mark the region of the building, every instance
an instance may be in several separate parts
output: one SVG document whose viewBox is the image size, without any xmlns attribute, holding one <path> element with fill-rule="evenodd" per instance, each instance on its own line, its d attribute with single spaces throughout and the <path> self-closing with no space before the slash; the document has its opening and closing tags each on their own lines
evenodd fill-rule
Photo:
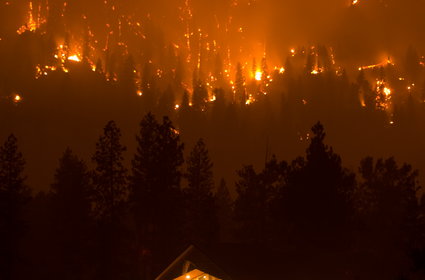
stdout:
<svg viewBox="0 0 425 280">
<path fill-rule="evenodd" d="M 199 249 L 198 247 L 191 245 L 174 260 L 155 280 L 255 280 L 267 278 L 272 279 L 277 279 L 282 278 L 282 273 L 283 255 L 276 251 L 272 251 L 259 247 L 255 248 L 251 246 L 247 246 L 235 244 L 223 244 L 207 249 Z"/>
</svg>

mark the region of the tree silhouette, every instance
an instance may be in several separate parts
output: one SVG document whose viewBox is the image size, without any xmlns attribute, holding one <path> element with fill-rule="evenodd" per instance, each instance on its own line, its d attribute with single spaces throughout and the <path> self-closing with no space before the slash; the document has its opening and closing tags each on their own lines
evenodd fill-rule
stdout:
<svg viewBox="0 0 425 280">
<path fill-rule="evenodd" d="M 253 243 L 259 243 L 266 245 L 276 241 L 274 238 L 274 230 L 277 229 L 277 224 L 273 222 L 276 196 L 278 190 L 281 186 L 283 181 L 282 176 L 285 176 L 287 168 L 287 163 L 283 161 L 279 163 L 274 155 L 266 164 L 263 170 L 258 174 L 252 166 L 246 166 L 238 172 L 240 179 L 236 184 L 238 197 L 235 202 L 235 220 L 239 223 L 238 236 L 248 242 Z"/>
<path fill-rule="evenodd" d="M 103 279 L 115 279 L 122 276 L 126 269 L 126 263 L 123 250 L 125 249 L 123 245 L 125 231 L 122 219 L 124 214 L 125 207 L 124 203 L 126 198 L 127 190 L 127 171 L 123 164 L 123 153 L 126 149 L 120 142 L 121 132 L 114 122 L 110 120 L 105 127 L 103 133 L 96 144 L 96 151 L 92 158 L 95 165 L 95 169 L 92 173 L 95 194 L 94 205 L 98 222 L 97 227 L 97 233 L 99 237 L 97 240 L 97 265 L 96 278 Z"/>
<path fill-rule="evenodd" d="M 237 66 L 236 71 L 235 82 L 235 86 L 234 90 L 235 94 L 235 102 L 239 103 L 243 105 L 245 104 L 247 98 L 246 95 L 245 80 L 243 75 L 243 71 L 242 67 L 240 63 L 238 63 Z"/>
<path fill-rule="evenodd" d="M 92 189 L 89 174 L 85 163 L 72 153 L 68 147 L 59 161 L 59 166 L 56 171 L 54 178 L 54 182 L 51 186 L 50 201 L 50 209 L 52 218 L 51 225 L 51 230 L 53 231 L 52 242 L 55 249 L 54 253 L 55 257 L 51 272 L 57 271 L 56 277 L 60 277 L 65 270 L 67 279 L 82 279 L 87 276 L 92 266 L 91 255 L 92 236 L 93 230 L 92 224 L 91 205 Z"/>
<path fill-rule="evenodd" d="M 180 141 L 179 135 L 168 118 L 164 117 L 161 125 L 152 114 L 148 113 L 140 123 L 140 132 L 137 137 L 137 150 L 132 162 L 132 173 L 130 181 L 131 192 L 130 196 L 133 206 L 133 211 L 137 229 L 139 251 L 143 253 L 139 256 L 143 262 L 142 271 L 143 277 L 153 277 L 152 273 L 158 272 L 159 267 L 163 264 L 165 253 L 173 249 L 180 240 L 181 232 L 181 201 L 180 184 L 181 174 L 180 167 L 183 162 L 183 145 Z"/>
<path fill-rule="evenodd" d="M 419 218 L 420 213 L 417 193 L 420 188 L 417 180 L 418 172 L 412 169 L 411 165 L 405 164 L 399 166 L 393 158 L 373 160 L 373 158 L 369 157 L 362 160 L 360 166 L 360 172 L 362 180 L 359 186 L 359 208 L 364 227 L 361 244 L 366 247 L 362 250 L 369 252 L 369 259 L 377 259 L 380 261 L 375 261 L 374 269 L 368 269 L 369 273 L 373 275 L 385 275 L 388 277 L 394 277 L 399 275 L 404 271 L 409 268 L 409 261 L 408 256 L 414 246 L 418 241 L 417 230 L 420 223 Z"/>
<path fill-rule="evenodd" d="M 207 102 L 208 102 L 208 91 L 206 87 L 202 81 L 201 80 L 197 80 L 197 81 L 194 85 L 192 99 L 193 106 L 194 110 L 198 111 L 202 111 L 205 110 Z"/>
<path fill-rule="evenodd" d="M 97 165 L 93 173 L 93 180 L 96 199 L 95 206 L 97 215 L 103 219 L 107 220 L 116 218 L 125 199 L 126 193 L 127 171 L 123 164 L 123 153 L 126 149 L 120 142 L 121 132 L 113 120 L 107 123 L 104 129 L 104 134 L 101 136 L 96 144 L 96 151 L 92 158 L 93 162 Z"/>
<path fill-rule="evenodd" d="M 24 219 L 24 206 L 28 203 L 30 196 L 29 188 L 25 184 L 25 178 L 23 174 L 25 162 L 21 153 L 18 149 L 17 143 L 17 139 L 14 135 L 10 135 L 5 142 L 0 148 L 0 278 L 7 280 L 14 279 L 14 273 L 22 264 L 20 243 L 26 229 L 26 223 Z"/>
<path fill-rule="evenodd" d="M 284 212 L 288 223 L 292 229 L 294 241 L 301 248 L 307 245 L 308 250 L 321 249 L 326 245 L 327 251 L 348 245 L 346 235 L 353 214 L 352 195 L 355 185 L 355 178 L 353 174 L 342 167 L 341 158 L 333 152 L 332 148 L 324 144 L 325 133 L 322 124 L 318 123 L 312 129 L 313 135 L 305 157 L 293 161 L 282 196 Z"/>
<path fill-rule="evenodd" d="M 186 227 L 185 232 L 187 237 L 192 243 L 199 244 L 210 244 L 217 240 L 218 230 L 216 207 L 212 191 L 214 185 L 212 169 L 213 165 L 211 161 L 204 141 L 200 139 L 193 148 L 187 161 L 187 169 L 186 176 L 188 183 L 188 187 L 184 191 L 186 206 L 186 216 L 185 214 Z"/>
</svg>

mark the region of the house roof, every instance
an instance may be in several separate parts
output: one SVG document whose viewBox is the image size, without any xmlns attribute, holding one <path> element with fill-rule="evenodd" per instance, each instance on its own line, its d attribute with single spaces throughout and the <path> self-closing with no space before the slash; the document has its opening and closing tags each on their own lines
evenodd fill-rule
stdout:
<svg viewBox="0 0 425 280">
<path fill-rule="evenodd" d="M 155 280 L 171 280 L 176 278 L 193 269 L 198 269 L 207 273 L 217 278 L 225 280 L 256 280 L 264 278 L 281 278 L 283 260 L 283 256 L 280 252 L 266 249 L 260 246 L 249 246 L 241 244 L 220 244 L 211 248 L 201 249 L 195 246 L 191 245 L 166 268 Z"/>
</svg>

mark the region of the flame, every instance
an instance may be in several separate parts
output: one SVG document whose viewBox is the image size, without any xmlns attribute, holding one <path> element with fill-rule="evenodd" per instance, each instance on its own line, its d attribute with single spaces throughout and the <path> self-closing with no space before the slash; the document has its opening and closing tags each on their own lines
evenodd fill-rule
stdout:
<svg viewBox="0 0 425 280">
<path fill-rule="evenodd" d="M 263 73 L 261 71 L 257 70 L 255 73 L 255 80 L 260 81 L 262 80 Z"/>
<path fill-rule="evenodd" d="M 394 65 L 394 64 L 389 56 L 386 60 L 380 63 L 371 65 L 363 66 L 362 66 L 358 68 L 359 71 L 363 70 L 374 69 L 382 66 L 389 65 Z"/>
<path fill-rule="evenodd" d="M 16 94 L 13 99 L 14 99 L 14 102 L 17 103 L 21 102 L 22 101 L 22 97 L 18 94 Z"/>
<path fill-rule="evenodd" d="M 68 57 L 68 60 L 76 62 L 81 62 L 81 60 L 78 55 L 72 55 Z"/>
<path fill-rule="evenodd" d="M 386 87 L 385 87 L 383 91 L 384 93 L 387 97 L 391 95 L 391 89 L 390 89 Z"/>
<path fill-rule="evenodd" d="M 28 20 L 27 23 L 26 23 L 17 30 L 17 32 L 20 36 L 23 33 L 27 31 L 33 32 L 37 30 L 38 26 L 33 17 L 33 3 L 31 2 L 29 2 L 28 16 Z"/>
</svg>

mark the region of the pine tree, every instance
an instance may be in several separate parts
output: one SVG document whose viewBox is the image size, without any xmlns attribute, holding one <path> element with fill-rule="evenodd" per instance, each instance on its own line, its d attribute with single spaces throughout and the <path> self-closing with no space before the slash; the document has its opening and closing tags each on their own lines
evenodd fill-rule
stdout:
<svg viewBox="0 0 425 280">
<path fill-rule="evenodd" d="M 72 153 L 71 149 L 67 149 L 59 161 L 59 166 L 55 173 L 54 182 L 51 186 L 50 201 L 50 210 L 52 217 L 50 229 L 53 231 L 52 241 L 55 245 L 54 259 L 56 262 L 53 267 L 52 271 L 58 271 L 57 278 L 66 271 L 67 279 L 81 279 L 88 274 L 90 267 L 90 248 L 92 236 L 91 196 L 92 191 L 89 174 L 85 163 Z"/>
<path fill-rule="evenodd" d="M 277 187 L 281 185 L 281 176 L 286 174 L 287 165 L 286 162 L 278 162 L 276 158 L 272 157 L 270 161 L 266 162 L 265 168 L 259 173 L 256 172 L 252 165 L 245 166 L 242 170 L 238 171 L 239 179 L 236 184 L 237 195 L 234 212 L 236 221 L 239 225 L 237 233 L 239 237 L 247 242 L 265 244 L 270 243 L 272 236 L 272 230 L 278 227 L 277 223 L 272 225 L 272 206 L 274 206 L 275 195 L 277 191 Z"/>
<path fill-rule="evenodd" d="M 312 250 L 323 248 L 322 246 L 330 246 L 335 249 L 349 244 L 346 234 L 349 228 L 353 213 L 352 196 L 355 184 L 355 175 L 343 168 L 340 156 L 334 153 L 332 149 L 324 143 L 325 133 L 322 124 L 318 123 L 312 128 L 313 136 L 306 152 L 306 157 L 293 161 L 282 195 L 282 204 L 287 221 L 293 231 L 294 242 L 305 249 Z"/>
<path fill-rule="evenodd" d="M 243 71 L 242 67 L 240 63 L 238 63 L 237 66 L 236 70 L 235 85 L 235 100 L 236 102 L 241 104 L 244 105 L 247 99 L 246 92 L 245 84 L 245 80 L 243 75 Z"/>
<path fill-rule="evenodd" d="M 96 200 L 95 206 L 96 208 L 96 214 L 102 219 L 110 220 L 116 218 L 125 199 L 126 195 L 127 171 L 123 164 L 123 153 L 127 150 L 120 142 L 121 133 L 114 121 L 109 121 L 104 129 L 104 134 L 101 136 L 96 144 L 96 151 L 92 158 L 93 162 L 97 165 L 93 173 L 93 178 Z"/>
<path fill-rule="evenodd" d="M 186 215 L 185 219 L 186 223 L 186 235 L 191 242 L 197 244 L 210 244 L 217 240 L 218 230 L 215 201 L 212 193 L 212 189 L 214 184 L 213 179 L 213 174 L 212 169 L 213 165 L 209 157 L 208 151 L 204 142 L 201 138 L 200 138 L 191 152 L 187 162 L 187 168 L 186 177 L 188 181 L 188 186 L 184 191 L 186 202 Z"/>
<path fill-rule="evenodd" d="M 418 171 L 408 164 L 398 165 L 394 158 L 382 159 L 375 160 L 370 157 L 362 159 L 359 170 L 362 178 L 357 191 L 359 215 L 363 224 L 363 229 L 359 237 L 362 251 L 367 253 L 366 262 L 374 260 L 374 271 L 369 271 L 368 274 L 383 275 L 390 280 L 409 268 L 409 261 L 410 255 L 420 239 L 421 214 L 417 195 L 420 189 L 418 181 Z"/>
<path fill-rule="evenodd" d="M 198 111 L 202 111 L 205 110 L 206 105 L 208 101 L 208 91 L 206 87 L 202 81 L 198 80 L 193 90 L 192 101 L 193 106 L 194 110 Z"/>
<path fill-rule="evenodd" d="M 173 251 L 181 240 L 181 211 L 182 207 L 180 186 L 181 172 L 180 167 L 183 162 L 183 147 L 178 134 L 168 117 L 164 117 L 161 125 L 152 114 L 148 113 L 140 123 L 140 132 L 137 137 L 137 150 L 132 163 L 132 173 L 130 181 L 131 192 L 130 197 L 133 207 L 133 212 L 138 234 L 138 246 L 140 251 L 145 252 L 141 257 L 144 264 L 141 268 L 143 277 L 153 277 L 152 273 L 157 273 L 164 260 L 165 252 Z"/>
<path fill-rule="evenodd" d="M 127 189 L 127 171 L 123 164 L 123 153 L 126 149 L 120 142 L 121 133 L 115 122 L 111 121 L 104 127 L 104 132 L 96 144 L 96 151 L 92 158 L 95 165 L 95 169 L 92 173 L 94 188 L 94 196 L 95 214 L 97 218 L 97 252 L 96 261 L 98 262 L 97 267 L 96 278 L 101 279 L 114 279 L 119 278 L 126 269 L 127 262 L 123 243 L 125 239 L 125 228 L 123 222 Z"/>
<path fill-rule="evenodd" d="M 29 188 L 25 184 L 25 177 L 23 174 L 25 162 L 21 153 L 18 149 L 17 143 L 17 139 L 14 135 L 10 135 L 4 144 L 0 148 L 0 279 L 11 280 L 13 275 L 20 266 L 20 243 L 26 229 L 26 223 L 23 216 L 25 207 L 29 200 L 30 196 Z"/>
<path fill-rule="evenodd" d="M 205 144 L 203 139 L 199 139 L 195 146 L 191 152 L 190 156 L 187 161 L 187 171 L 186 175 L 189 183 L 188 190 L 189 192 L 193 192 L 195 194 L 205 194 L 210 195 L 212 194 L 213 180 L 213 176 L 212 169 L 213 165 L 210 161 L 208 151 Z"/>
</svg>

